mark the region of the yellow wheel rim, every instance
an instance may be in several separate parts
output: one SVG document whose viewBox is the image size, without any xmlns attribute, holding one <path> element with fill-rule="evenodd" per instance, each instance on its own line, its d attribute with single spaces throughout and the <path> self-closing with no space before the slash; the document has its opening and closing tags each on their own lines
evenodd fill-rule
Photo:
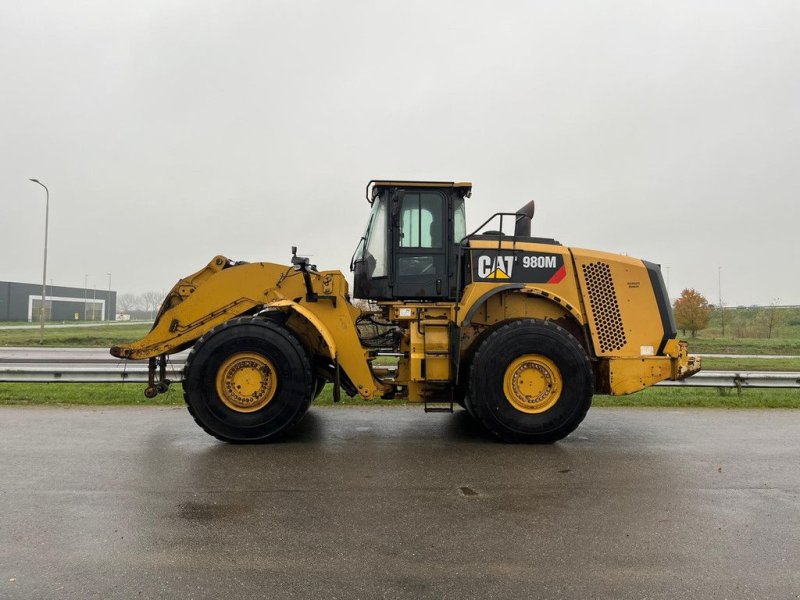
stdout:
<svg viewBox="0 0 800 600">
<path fill-rule="evenodd" d="M 235 353 L 224 361 L 217 372 L 216 381 L 216 387 L 219 397 L 226 406 L 235 411 L 245 413 L 255 412 L 266 406 L 274 396 L 277 385 L 277 374 L 272 362 L 260 354 L 248 352 Z"/>
<path fill-rule="evenodd" d="M 536 354 L 526 354 L 515 359 L 507 368 L 504 375 L 504 393 L 510 404 L 517 410 L 530 414 L 536 414 L 544 412 L 553 407 L 559 399 L 563 388 L 563 380 L 557 366 L 547 357 Z"/>
</svg>

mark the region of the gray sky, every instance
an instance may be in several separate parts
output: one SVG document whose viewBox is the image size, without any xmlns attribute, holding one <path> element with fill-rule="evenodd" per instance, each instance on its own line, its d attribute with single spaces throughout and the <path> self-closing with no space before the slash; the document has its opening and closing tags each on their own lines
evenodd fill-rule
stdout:
<svg viewBox="0 0 800 600">
<path fill-rule="evenodd" d="M 40 279 L 44 212 L 43 190 L 26 179 L 37 176 L 51 188 L 49 278 L 57 284 L 82 286 L 85 274 L 102 289 L 112 271 L 114 289 L 133 292 L 167 288 L 220 254 L 239 260 L 287 262 L 292 244 L 323 268 L 345 269 L 368 216 L 362 188 L 371 177 L 467 180 L 474 182 L 467 223 L 474 228 L 489 214 L 537 200 L 534 234 L 554 237 L 568 245 L 623 253 L 669 265 L 671 295 L 693 286 L 717 302 L 717 266 L 721 266 L 725 304 L 800 303 L 798 231 L 800 184 L 800 3 L 795 1 L 533 2 L 299 2 L 165 0 L 132 2 L 3 0 L 0 9 L 0 279 L 36 282 Z"/>
</svg>

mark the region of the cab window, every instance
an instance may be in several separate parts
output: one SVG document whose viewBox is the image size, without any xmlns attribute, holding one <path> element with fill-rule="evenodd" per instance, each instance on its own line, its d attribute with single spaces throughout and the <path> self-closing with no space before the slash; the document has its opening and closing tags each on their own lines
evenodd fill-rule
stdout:
<svg viewBox="0 0 800 600">
<path fill-rule="evenodd" d="M 442 248 L 443 220 L 444 199 L 441 194 L 434 192 L 406 192 L 401 203 L 400 220 L 400 247 L 407 248 Z"/>
<path fill-rule="evenodd" d="M 379 199 L 374 202 L 370 222 L 368 226 L 368 230 L 365 235 L 366 239 L 366 251 L 363 258 L 368 262 L 368 269 L 371 277 L 383 277 L 387 275 L 387 250 L 386 237 L 387 215 L 386 199 Z"/>
<path fill-rule="evenodd" d="M 467 233 L 466 227 L 465 202 L 463 197 L 455 199 L 454 204 L 454 242 L 459 243 L 466 237 Z"/>
</svg>

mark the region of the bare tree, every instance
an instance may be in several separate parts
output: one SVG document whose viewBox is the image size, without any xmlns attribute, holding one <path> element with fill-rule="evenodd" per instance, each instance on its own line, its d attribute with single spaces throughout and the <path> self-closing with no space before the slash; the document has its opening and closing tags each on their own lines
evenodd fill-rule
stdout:
<svg viewBox="0 0 800 600">
<path fill-rule="evenodd" d="M 144 309 L 150 313 L 150 317 L 151 321 L 154 317 L 156 309 L 160 306 L 165 294 L 163 292 L 153 291 L 148 291 L 141 294 L 140 297 L 144 305 Z"/>
<path fill-rule="evenodd" d="M 117 299 L 117 311 L 121 313 L 128 313 L 135 309 L 136 309 L 139 300 L 135 294 L 129 293 L 125 293 L 119 295 Z"/>
<path fill-rule="evenodd" d="M 767 333 L 767 338 L 770 339 L 775 331 L 783 324 L 784 314 L 781 310 L 779 304 L 779 298 L 775 298 L 760 316 Z"/>
</svg>

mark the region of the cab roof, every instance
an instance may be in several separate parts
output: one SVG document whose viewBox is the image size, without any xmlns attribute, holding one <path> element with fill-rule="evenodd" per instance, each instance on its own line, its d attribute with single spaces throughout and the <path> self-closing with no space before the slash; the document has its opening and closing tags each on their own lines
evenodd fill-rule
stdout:
<svg viewBox="0 0 800 600">
<path fill-rule="evenodd" d="M 463 190 L 463 196 L 467 197 L 471 196 L 472 182 L 466 182 L 422 181 L 388 180 L 370 180 L 367 185 L 366 191 L 366 195 L 368 202 L 372 203 L 379 193 L 380 189 L 394 187 L 407 188 L 411 187 L 430 188 L 449 188 Z"/>
</svg>

